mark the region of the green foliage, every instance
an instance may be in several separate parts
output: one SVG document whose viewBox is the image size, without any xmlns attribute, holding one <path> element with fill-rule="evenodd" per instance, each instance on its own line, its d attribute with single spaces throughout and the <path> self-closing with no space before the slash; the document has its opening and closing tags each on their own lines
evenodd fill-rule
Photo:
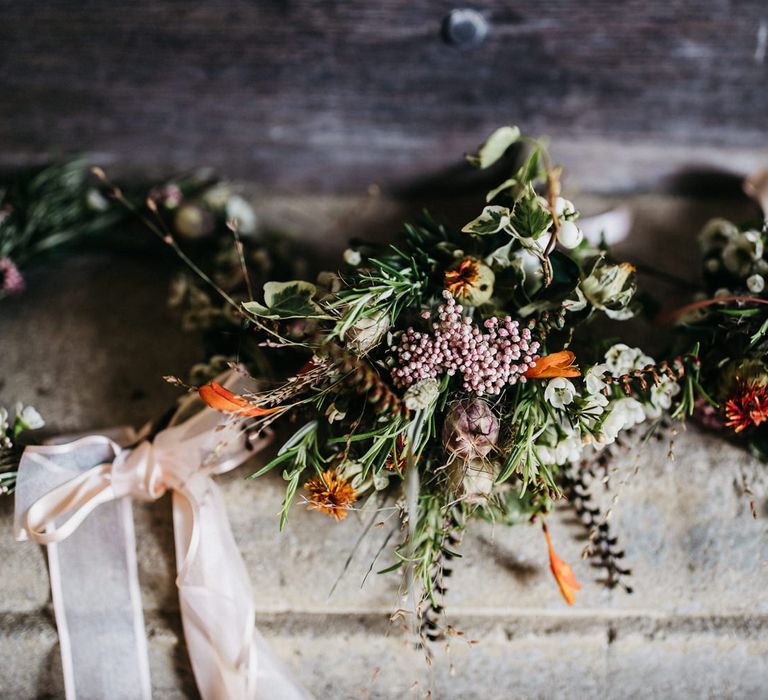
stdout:
<svg viewBox="0 0 768 700">
<path fill-rule="evenodd" d="M 327 315 L 315 300 L 317 290 L 314 284 L 298 280 L 286 282 L 267 282 L 264 286 L 264 305 L 254 301 L 244 303 L 243 308 L 248 312 L 256 316 L 275 320 L 279 319 L 312 318 L 327 318 Z"/>
<path fill-rule="evenodd" d="M 462 232 L 476 235 L 485 236 L 497 233 L 503 230 L 509 226 L 511 219 L 511 211 L 505 207 L 493 205 L 484 207 L 482 214 L 475 219 L 471 221 L 462 228 Z"/>
<path fill-rule="evenodd" d="M 526 238 L 537 239 L 552 226 L 552 218 L 549 212 L 542 207 L 535 197 L 525 197 L 517 201 L 513 210 L 509 225 L 516 235 L 522 238 Z"/>
<path fill-rule="evenodd" d="M 485 142 L 480 147 L 477 154 L 467 156 L 467 160 L 474 165 L 482 169 L 486 169 L 496 163 L 506 152 L 512 145 L 520 140 L 521 134 L 520 129 L 516 126 L 506 126 L 500 128 L 493 132 Z"/>
<path fill-rule="evenodd" d="M 22 175 L 0 190 L 0 257 L 9 257 L 20 267 L 26 267 L 32 260 L 101 235 L 126 217 L 126 211 L 107 200 L 89 173 L 88 164 L 81 158 Z"/>
<path fill-rule="evenodd" d="M 0 495 L 11 494 L 15 491 L 18 467 L 24 448 L 24 433 L 43 427 L 44 421 L 36 410 L 31 407 L 24 407 L 21 403 L 17 403 L 12 421 L 9 413 L 4 407 L 0 406 Z"/>
</svg>

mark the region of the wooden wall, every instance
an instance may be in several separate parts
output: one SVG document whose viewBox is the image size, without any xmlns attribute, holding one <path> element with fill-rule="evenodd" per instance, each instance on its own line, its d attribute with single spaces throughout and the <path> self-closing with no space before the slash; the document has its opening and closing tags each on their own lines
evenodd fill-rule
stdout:
<svg viewBox="0 0 768 700">
<path fill-rule="evenodd" d="M 579 172 L 598 189 L 634 186 L 664 170 L 665 161 L 680 163 L 698 159 L 742 168 L 768 156 L 768 63 L 768 5 L 765 0 L 629 0 L 478 1 L 475 5 L 490 25 L 487 40 L 477 48 L 461 48 L 446 43 L 440 32 L 444 16 L 459 5 L 440 0 L 350 0 L 334 2 L 303 0 L 134 0 L 127 2 L 85 0 L 0 0 L 0 169 L 42 160 L 60 153 L 90 151 L 116 169 L 153 175 L 204 164 L 280 191 L 358 191 L 370 182 L 395 183 L 449 165 L 497 125 L 516 122 L 528 133 L 550 136 L 567 160 L 590 160 Z"/>
</svg>

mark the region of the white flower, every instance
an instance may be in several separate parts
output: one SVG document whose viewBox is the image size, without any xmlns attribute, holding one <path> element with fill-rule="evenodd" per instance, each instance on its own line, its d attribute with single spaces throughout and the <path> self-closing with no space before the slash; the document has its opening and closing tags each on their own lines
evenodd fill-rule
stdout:
<svg viewBox="0 0 768 700">
<path fill-rule="evenodd" d="M 583 239 L 583 233 L 579 227 L 572 221 L 563 221 L 560 228 L 557 239 L 560 244 L 567 249 L 572 249 L 577 247 Z"/>
<path fill-rule="evenodd" d="M 570 462 L 575 462 L 579 460 L 583 449 L 585 445 L 579 430 L 572 430 L 560 439 L 550 425 L 535 446 L 536 454 L 542 463 L 549 466 L 556 465 L 560 466 Z"/>
<path fill-rule="evenodd" d="M 728 242 L 723 250 L 722 255 L 723 262 L 727 270 L 733 274 L 744 278 L 751 272 L 754 262 L 762 258 L 764 250 L 761 234 L 756 231 L 748 231 L 739 234 Z"/>
<path fill-rule="evenodd" d="M 613 443 L 621 431 L 643 422 L 646 416 L 643 404 L 631 397 L 626 397 L 613 402 L 609 411 L 602 422 L 601 431 L 604 442 L 607 444 Z"/>
<path fill-rule="evenodd" d="M 4 408 L 0 406 L 0 438 L 4 436 L 9 427 L 8 418 L 8 411 Z"/>
<path fill-rule="evenodd" d="M 46 424 L 38 411 L 33 406 L 24 406 L 20 401 L 16 405 L 16 420 L 21 424 L 24 429 L 34 430 L 42 427 Z"/>
<path fill-rule="evenodd" d="M 615 376 L 620 376 L 629 372 L 635 369 L 641 369 L 650 364 L 654 364 L 654 359 L 646 355 L 638 348 L 632 348 L 625 344 L 619 343 L 611 347 L 606 353 L 605 357 L 608 370 Z"/>
<path fill-rule="evenodd" d="M 359 251 L 353 249 L 347 248 L 343 254 L 343 259 L 345 263 L 351 266 L 355 267 L 361 264 L 362 260 L 362 257 Z"/>
<path fill-rule="evenodd" d="M 426 409 L 436 400 L 439 393 L 439 382 L 433 378 L 429 378 L 420 381 L 408 388 L 404 395 L 404 399 L 406 407 L 411 410 L 415 410 Z"/>
<path fill-rule="evenodd" d="M 646 405 L 646 416 L 651 419 L 656 419 L 662 416 L 662 412 L 670 409 L 672 402 L 672 398 L 680 392 L 680 387 L 677 382 L 664 376 L 659 384 L 651 387 L 650 396 L 650 405 Z"/>
<path fill-rule="evenodd" d="M 226 201 L 226 215 L 228 220 L 236 222 L 238 233 L 247 236 L 254 234 L 257 230 L 258 220 L 254 211 L 250 204 L 242 197 L 238 195 L 233 195 Z"/>
<path fill-rule="evenodd" d="M 759 274 L 753 274 L 746 281 L 749 291 L 756 294 L 760 293 L 764 290 L 765 286 L 765 280 L 763 276 Z"/>
<path fill-rule="evenodd" d="M 590 395 L 600 394 L 607 385 L 603 378 L 603 377 L 609 370 L 608 365 L 603 363 L 592 366 L 586 373 L 584 377 L 587 391 Z"/>
<path fill-rule="evenodd" d="M 699 235 L 699 242 L 701 247 L 704 252 L 708 252 L 714 249 L 723 247 L 731 240 L 738 236 L 739 232 L 738 228 L 732 223 L 724 219 L 718 218 L 709 221 Z"/>
<path fill-rule="evenodd" d="M 602 393 L 592 394 L 587 396 L 581 410 L 585 417 L 597 417 L 601 415 L 609 403 L 609 399 Z"/>
<path fill-rule="evenodd" d="M 582 450 L 584 445 L 579 434 L 574 433 L 560 441 L 556 446 L 554 451 L 556 464 L 560 466 L 570 462 L 575 462 L 580 459 Z"/>
<path fill-rule="evenodd" d="M 369 316 L 363 316 L 357 321 L 352 326 L 346 333 L 346 339 L 348 343 L 352 348 L 361 353 L 365 353 L 377 345 L 387 332 L 390 326 L 389 316 L 385 313 L 381 311 L 377 311 Z"/>
<path fill-rule="evenodd" d="M 628 307 L 634 295 L 636 287 L 634 276 L 635 268 L 629 263 L 613 265 L 600 258 L 595 264 L 590 274 L 582 280 L 575 290 L 576 299 L 566 299 L 565 306 L 568 311 L 578 311 L 586 308 L 588 302 L 596 309 L 602 310 L 610 318 L 618 320 L 625 320 L 633 316 L 634 312 Z"/>
<path fill-rule="evenodd" d="M 536 444 L 535 449 L 539 461 L 543 464 L 549 466 L 556 464 L 554 448 L 547 445 L 542 445 Z"/>
<path fill-rule="evenodd" d="M 555 408 L 563 408 L 574 401 L 576 393 L 575 387 L 571 381 L 563 377 L 556 377 L 549 381 L 545 390 L 544 395 L 545 399 Z"/>
</svg>

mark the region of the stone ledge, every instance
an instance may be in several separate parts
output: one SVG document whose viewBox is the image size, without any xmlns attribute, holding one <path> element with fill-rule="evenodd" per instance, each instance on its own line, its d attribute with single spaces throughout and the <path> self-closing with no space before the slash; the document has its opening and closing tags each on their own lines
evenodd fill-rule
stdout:
<svg viewBox="0 0 768 700">
<path fill-rule="evenodd" d="M 431 685 L 434 698 L 500 700 L 511 698 L 594 697 L 629 698 L 686 697 L 761 697 L 768 666 L 768 640 L 763 636 L 743 635 L 739 619 L 720 620 L 717 631 L 708 631 L 698 618 L 684 620 L 685 630 L 638 631 L 621 626 L 583 628 L 569 623 L 564 631 L 540 628 L 538 632 L 509 629 L 504 623 L 477 630 L 484 638 L 475 646 L 454 636 L 447 651 L 444 644 L 433 645 L 434 663 L 428 668 L 423 655 L 398 630 L 385 635 L 365 626 L 366 616 L 356 618 L 354 631 L 322 623 L 323 616 L 296 624 L 282 616 L 259 621 L 266 637 L 318 700 L 359 699 L 418 698 Z M 38 697 L 62 697 L 55 627 L 43 618 L 28 615 L 26 621 L 1 617 L 0 652 L 5 659 L 24 659 L 24 664 L 3 664 L 0 697 L 22 700 Z M 177 632 L 162 625 L 162 620 L 152 618 L 149 642 L 154 698 L 196 698 L 196 693 Z M 764 631 L 766 618 L 759 620 L 760 631 Z"/>
</svg>

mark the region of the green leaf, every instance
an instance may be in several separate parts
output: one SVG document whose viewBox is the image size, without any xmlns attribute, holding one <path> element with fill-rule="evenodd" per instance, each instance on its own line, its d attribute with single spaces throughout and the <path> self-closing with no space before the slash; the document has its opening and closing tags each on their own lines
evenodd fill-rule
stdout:
<svg viewBox="0 0 768 700">
<path fill-rule="evenodd" d="M 313 284 L 303 281 L 291 281 L 287 282 L 267 282 L 264 286 L 265 305 L 254 301 L 243 303 L 243 309 L 257 316 L 272 319 L 311 318 L 326 318 L 327 316 L 322 309 L 314 300 L 317 290 Z"/>
<path fill-rule="evenodd" d="M 503 192 L 519 185 L 518 180 L 514 177 L 508 179 L 503 182 L 498 186 L 487 193 L 486 198 L 486 202 L 490 202 L 498 195 Z"/>
<path fill-rule="evenodd" d="M 492 133 L 479 149 L 477 155 L 467 156 L 467 160 L 472 164 L 484 169 L 489 167 L 495 163 L 502 157 L 509 147 L 520 139 L 521 134 L 519 128 L 515 126 L 506 126 L 498 129 Z"/>
<path fill-rule="evenodd" d="M 525 163 L 520 168 L 514 177 L 520 184 L 527 185 L 533 182 L 546 173 L 542 167 L 541 156 L 542 149 L 540 145 L 536 145 L 531 151 Z"/>
<path fill-rule="evenodd" d="M 550 213 L 541 206 L 535 197 L 527 197 L 517 202 L 513 210 L 510 223 L 516 234 L 522 238 L 537 238 L 543 234 L 550 226 L 552 222 Z"/>
<path fill-rule="evenodd" d="M 491 235 L 506 227 L 510 222 L 511 213 L 508 208 L 499 206 L 486 206 L 480 216 L 468 223 L 462 228 L 462 232 L 479 235 Z"/>
</svg>

